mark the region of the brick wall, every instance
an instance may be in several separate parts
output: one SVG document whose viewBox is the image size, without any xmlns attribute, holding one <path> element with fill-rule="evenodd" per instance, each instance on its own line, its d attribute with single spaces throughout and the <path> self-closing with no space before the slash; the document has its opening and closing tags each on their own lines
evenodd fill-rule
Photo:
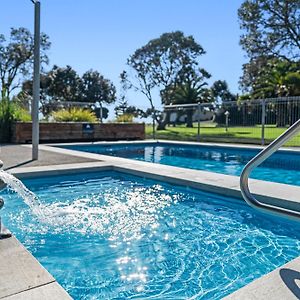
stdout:
<svg viewBox="0 0 300 300">
<path fill-rule="evenodd" d="M 88 128 L 85 123 L 73 123 L 69 122 L 67 123 L 40 123 L 40 142 L 51 142 L 86 141 L 96 141 L 105 140 L 109 141 L 120 140 L 140 140 L 145 139 L 145 123 L 109 123 L 101 124 L 95 123 L 90 125 L 93 128 Z M 15 122 L 12 127 L 12 133 L 11 142 L 16 143 L 27 143 L 31 142 L 31 132 L 32 126 L 31 122 Z"/>
</svg>

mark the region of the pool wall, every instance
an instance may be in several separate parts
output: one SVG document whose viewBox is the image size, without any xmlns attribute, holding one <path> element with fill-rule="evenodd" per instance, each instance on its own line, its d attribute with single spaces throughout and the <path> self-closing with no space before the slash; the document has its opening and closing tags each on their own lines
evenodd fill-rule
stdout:
<svg viewBox="0 0 300 300">
<path fill-rule="evenodd" d="M 239 177 L 208 172 L 188 169 L 127 159 L 58 148 L 52 147 L 45 145 L 41 145 L 39 149 L 53 152 L 91 158 L 99 162 L 95 162 L 38 167 L 19 168 L 10 170 L 11 173 L 20 178 L 30 178 L 43 176 L 69 174 L 82 172 L 108 171 L 106 170 L 118 171 L 151 179 L 163 181 L 168 183 L 190 187 L 231 197 L 242 199 L 239 186 Z M 295 295 L 287 285 L 282 277 L 282 270 L 289 269 L 295 272 L 300 272 L 300 256 L 286 265 L 260 278 L 229 296 L 228 299 L 265 299 L 265 297 L 269 297 L 273 299 L 295 299 Z M 293 209 L 300 211 L 299 194 L 300 196 L 300 187 L 252 179 L 250 182 L 251 189 L 260 201 L 267 203 L 271 202 L 282 207 Z M 1 281 L 13 281 L 10 274 L 22 272 L 22 269 L 7 265 L 7 267 L 2 273 L 0 268 Z M 0 257 L 5 254 L 3 246 L 6 243 L 10 243 L 9 239 L 0 241 Z M 70 299 L 66 297 L 41 298 L 45 299 Z M 21 244 L 16 248 L 25 249 Z M 20 261 L 15 264 L 23 264 Z M 281 284 L 276 284 L 278 280 Z M 35 263 L 39 264 L 34 258 Z"/>
<path fill-rule="evenodd" d="M 50 147 L 46 145 L 40 145 L 41 149 L 59 153 L 88 158 L 101 161 L 99 167 L 103 166 L 110 167 L 114 170 L 140 176 L 195 188 L 210 192 L 221 194 L 242 199 L 239 184 L 239 176 L 227 175 L 205 171 L 189 169 L 140 161 L 129 159 L 110 156 L 54 147 Z M 260 201 L 268 204 L 272 203 L 285 208 L 292 209 L 300 211 L 300 201 L 298 195 L 300 195 L 300 186 L 296 186 L 265 181 L 254 179 L 250 179 L 250 186 L 251 190 Z M 94 166 L 96 167 L 96 163 L 88 163 L 86 170 L 87 171 Z M 66 172 L 67 167 L 61 166 L 61 172 Z M 144 144 L 145 140 L 141 142 L 129 142 L 135 144 L 140 143 Z M 22 169 L 19 169 L 19 176 L 22 176 Z M 81 168 L 83 164 L 80 164 L 77 169 Z M 70 168 L 77 168 L 74 164 Z M 119 142 L 116 144 L 121 144 L 125 142 Z M 260 149 L 262 147 L 252 147 Z M 25 168 L 26 173 L 29 168 Z M 196 143 L 190 143 L 192 146 Z M 294 152 L 300 150 L 291 150 Z M 289 149 L 283 151 L 291 151 Z M 186 142 L 183 144 L 190 144 Z"/>
</svg>

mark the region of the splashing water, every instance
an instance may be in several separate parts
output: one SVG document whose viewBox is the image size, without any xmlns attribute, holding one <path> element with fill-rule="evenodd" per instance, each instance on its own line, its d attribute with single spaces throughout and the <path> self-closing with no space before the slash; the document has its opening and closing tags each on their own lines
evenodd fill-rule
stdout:
<svg viewBox="0 0 300 300">
<path fill-rule="evenodd" d="M 0 171 L 0 179 L 7 184 L 9 188 L 17 193 L 31 209 L 32 213 L 36 215 L 39 221 L 43 223 L 41 230 L 50 230 L 57 233 L 68 231 L 78 232 L 82 234 L 86 233 L 107 235 L 110 240 L 116 240 L 120 238 L 125 241 L 141 238 L 143 229 L 150 227 L 155 230 L 158 225 L 160 211 L 177 201 L 177 196 L 164 195 L 159 197 L 156 196 L 160 189 L 160 185 L 156 185 L 149 189 L 141 187 L 128 191 L 120 197 L 115 195 L 115 193 L 108 190 L 104 193 L 89 195 L 85 197 L 80 196 L 70 201 L 62 199 L 53 203 L 44 203 L 18 179 L 12 175 L 4 171 Z M 27 227 L 28 231 L 36 229 Z"/>
<path fill-rule="evenodd" d="M 31 209 L 34 214 L 41 219 L 46 219 L 46 216 L 41 204 L 37 196 L 32 192 L 18 179 L 14 176 L 2 170 L 0 172 L 0 180 L 2 180 L 8 187 L 10 189 L 17 193 Z"/>
<path fill-rule="evenodd" d="M 113 193 L 107 192 L 103 194 L 96 194 L 83 198 L 76 199 L 70 203 L 58 202 L 47 205 L 47 209 L 51 225 L 57 233 L 63 230 L 70 230 L 82 233 L 100 234 L 107 235 L 110 240 L 116 240 L 120 238 L 124 241 L 141 238 L 143 229 L 150 227 L 154 229 L 158 226 L 160 213 L 165 208 L 176 202 L 177 196 L 164 195 L 157 198 L 157 194 L 160 189 L 159 185 L 147 189 L 140 187 L 126 192 L 121 196 L 117 196 Z"/>
<path fill-rule="evenodd" d="M 258 213 L 238 200 L 205 193 L 114 172 L 97 173 L 91 174 L 80 174 L 53 176 L 26 181 L 30 189 L 35 193 L 50 212 L 52 223 L 59 222 L 52 227 L 46 223 L 37 224 L 36 217 L 32 215 L 27 205 L 14 194 L 7 194 L 7 206 L 4 212 L 5 221 L 20 240 L 66 289 L 74 299 L 221 299 L 229 293 L 294 258 L 300 254 L 300 227 L 291 222 Z M 142 238 L 124 241 L 122 234 L 129 238 L 131 234 Z M 89 234 L 92 227 L 97 233 L 103 230 L 104 234 Z M 80 230 L 86 230 L 87 234 L 79 234 Z"/>
</svg>

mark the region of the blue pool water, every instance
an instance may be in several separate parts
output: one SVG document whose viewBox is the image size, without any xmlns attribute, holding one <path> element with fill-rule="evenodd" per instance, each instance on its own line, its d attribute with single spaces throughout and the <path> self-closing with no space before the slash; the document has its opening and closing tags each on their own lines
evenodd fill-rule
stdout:
<svg viewBox="0 0 300 300">
<path fill-rule="evenodd" d="M 223 147 L 195 146 L 188 146 L 180 144 L 155 143 L 153 144 L 125 144 L 101 146 L 102 145 L 80 145 L 64 146 L 64 148 L 88 152 L 114 156 L 138 160 L 174 166 L 214 172 L 230 175 L 239 176 L 243 168 L 248 161 L 258 153 L 258 150 L 250 149 Z M 294 185 L 300 185 L 300 154 L 293 152 L 282 151 L 276 153 L 254 171 L 251 175 L 252 178 Z"/>
<path fill-rule="evenodd" d="M 126 175 L 121 173 L 103 172 L 25 180 L 24 183 L 39 196 L 43 210 L 47 211 L 48 220 L 39 220 L 18 196 L 10 192 L 1 192 L 7 203 L 2 212 L 4 222 L 41 263 L 49 270 L 63 287 L 76 299 L 188 299 L 219 299 L 292 259 L 300 255 L 300 228 L 298 224 L 260 213 L 247 206 L 240 200 L 222 197 L 185 188 Z"/>
</svg>

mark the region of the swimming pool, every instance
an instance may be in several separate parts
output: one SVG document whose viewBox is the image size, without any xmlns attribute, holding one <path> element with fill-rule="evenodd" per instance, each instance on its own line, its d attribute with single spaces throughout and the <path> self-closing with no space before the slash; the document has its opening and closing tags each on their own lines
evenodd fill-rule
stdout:
<svg viewBox="0 0 300 300">
<path fill-rule="evenodd" d="M 1 193 L 6 200 L 6 204 L 2 212 L 4 222 L 17 237 L 52 274 L 74 299 L 185 299 L 189 297 L 193 299 L 219 299 L 299 255 L 300 249 L 300 228 L 298 224 L 288 221 L 274 218 L 256 211 L 244 204 L 241 200 L 223 197 L 124 174 L 108 171 L 100 173 L 69 175 L 23 180 L 26 185 L 39 196 L 42 206 L 48 217 L 46 221 L 38 220 L 20 198 L 10 193 Z"/>
<path fill-rule="evenodd" d="M 126 158 L 180 167 L 202 170 L 231 175 L 239 176 L 246 163 L 260 151 L 256 149 L 234 148 L 229 147 L 193 146 L 178 144 L 158 143 L 148 144 L 132 144 L 106 145 L 71 145 L 63 146 L 63 148 Z M 300 185 L 300 153 L 288 151 L 279 151 L 269 158 L 251 174 L 252 178 L 294 185 Z"/>
</svg>

